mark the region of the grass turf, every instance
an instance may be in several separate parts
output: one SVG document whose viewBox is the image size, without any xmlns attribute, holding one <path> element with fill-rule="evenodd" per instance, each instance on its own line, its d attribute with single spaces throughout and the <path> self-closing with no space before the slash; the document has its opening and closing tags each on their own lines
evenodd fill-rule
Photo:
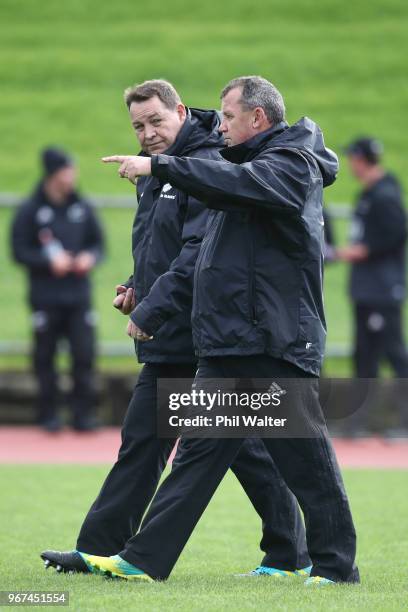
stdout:
<svg viewBox="0 0 408 612">
<path fill-rule="evenodd" d="M 79 526 L 106 473 L 106 467 L 56 466 L 2 466 L 0 477 L 1 496 L 0 505 L 3 527 L 0 590 L 67 590 L 70 594 L 70 610 L 131 610 L 253 610 L 356 610 L 385 611 L 406 609 L 408 590 L 404 565 L 408 543 L 406 524 L 408 471 L 346 470 L 345 477 L 358 533 L 358 561 L 362 578 L 362 586 L 337 586 L 326 589 L 305 589 L 302 579 L 237 579 L 232 574 L 253 569 L 261 559 L 257 547 L 260 534 L 259 521 L 234 477 L 229 474 L 219 489 L 189 542 L 168 582 L 149 584 L 131 584 L 109 581 L 97 576 L 67 576 L 44 570 L 38 555 L 43 548 L 69 549 L 74 543 Z"/>
<path fill-rule="evenodd" d="M 405 22 L 408 12 L 405 0 L 374 0 L 347 5 L 341 0 L 320 3 L 313 0 L 253 0 L 226 0 L 215 7 L 212 3 L 189 3 L 185 0 L 174 0 L 170 3 L 148 3 L 141 0 L 121 0 L 121 10 L 107 1 L 78 0 L 62 3 L 51 0 L 2 0 L 0 8 L 0 78 L 3 86 L 0 104 L 2 191 L 25 192 L 38 174 L 37 157 L 39 148 L 50 142 L 57 142 L 75 152 L 80 162 L 85 190 L 103 192 L 129 192 L 127 182 L 117 180 L 114 168 L 103 167 L 99 160 L 102 155 L 137 151 L 137 145 L 131 130 L 122 96 L 125 87 L 148 78 L 163 77 L 173 81 L 188 104 L 203 107 L 219 107 L 219 91 L 229 79 L 242 74 L 261 74 L 273 81 L 284 93 L 290 123 L 306 113 L 318 121 L 325 131 L 327 143 L 336 150 L 358 133 L 374 133 L 385 141 L 386 162 L 406 180 L 407 152 L 404 128 L 408 91 L 404 58 L 408 50 Z M 335 201 L 348 200 L 355 187 L 347 172 L 342 172 L 329 197 Z"/>
<path fill-rule="evenodd" d="M 405 0 L 375 0 L 347 5 L 342 0 L 320 3 L 311 0 L 267 1 L 226 0 L 218 6 L 175 0 L 170 3 L 148 3 L 137 0 L 122 0 L 120 11 L 109 3 L 96 0 L 71 0 L 68 4 L 49 0 L 2 0 L 0 8 L 0 78 L 3 85 L 0 106 L 2 190 L 26 194 L 38 177 L 38 149 L 49 143 L 57 143 L 74 152 L 80 164 L 83 192 L 130 194 L 129 182 L 117 180 L 114 169 L 103 167 L 98 160 L 103 154 L 138 151 L 122 99 L 123 88 L 136 81 L 159 76 L 173 80 L 188 104 L 204 107 L 219 107 L 219 92 L 226 81 L 239 74 L 259 73 L 273 80 L 285 95 L 289 122 L 306 113 L 318 121 L 324 129 L 328 145 L 337 150 L 358 133 L 374 133 L 386 143 L 385 164 L 397 172 L 408 188 L 407 173 L 408 155 L 404 129 L 408 92 L 404 61 L 408 48 L 405 23 L 408 12 Z M 105 340 L 125 340 L 123 319 L 111 312 L 112 287 L 130 272 L 130 234 L 132 211 L 103 210 L 109 245 L 109 257 L 95 274 L 96 303 L 100 317 L 100 337 Z M 11 210 L 0 210 L 0 258 L 3 264 L 0 280 L 0 340 L 27 340 L 30 336 L 28 313 L 24 306 L 24 281 L 22 271 L 9 262 L 7 239 Z M 350 311 L 345 292 L 348 267 L 340 265 L 326 269 L 326 302 L 329 328 L 328 343 L 349 343 L 351 336 Z M 346 170 L 343 156 L 338 182 L 326 193 L 329 201 L 350 201 L 358 188 Z M 345 224 L 340 223 L 339 236 L 344 240 Z"/>
</svg>

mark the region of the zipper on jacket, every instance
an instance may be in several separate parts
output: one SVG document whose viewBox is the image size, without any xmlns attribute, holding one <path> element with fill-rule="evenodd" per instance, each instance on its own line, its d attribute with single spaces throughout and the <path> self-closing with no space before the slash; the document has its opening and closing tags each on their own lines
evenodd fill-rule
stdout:
<svg viewBox="0 0 408 612">
<path fill-rule="evenodd" d="M 205 234 L 201 244 L 201 247 L 196 261 L 194 273 L 193 286 L 193 317 L 195 312 L 200 312 L 199 306 L 200 302 L 199 295 L 201 295 L 199 291 L 199 275 L 202 269 L 202 264 L 206 265 L 215 247 L 214 241 L 216 233 L 218 234 L 222 225 L 223 219 L 219 219 L 221 213 L 217 213 L 213 217 L 209 232 Z"/>
<path fill-rule="evenodd" d="M 215 231 L 215 219 L 213 219 L 211 228 L 209 233 L 207 233 L 204 235 L 195 265 L 193 281 L 193 307 L 192 316 L 196 312 L 198 307 L 198 314 L 199 312 L 199 275 L 202 266 L 202 262 L 207 254 L 208 246 Z"/>
<path fill-rule="evenodd" d="M 224 219 L 224 216 L 221 216 L 218 212 L 215 216 L 209 232 L 205 237 L 203 241 L 205 244 L 205 260 L 207 265 L 211 265 L 211 260 L 215 251 L 220 233 L 221 233 Z"/>
<path fill-rule="evenodd" d="M 143 295 L 142 299 L 148 295 L 151 285 L 149 286 L 147 273 L 149 264 L 149 256 L 152 238 L 152 233 L 153 223 L 159 197 L 158 193 L 161 193 L 161 188 L 157 187 L 152 190 L 152 203 L 148 217 L 144 222 L 143 227 L 143 236 L 142 245 L 140 249 L 141 256 L 139 262 L 139 268 L 141 272 L 141 280 L 143 288 Z"/>
<path fill-rule="evenodd" d="M 254 244 L 253 239 L 254 241 L 253 233 L 249 232 L 250 235 L 249 240 L 249 280 L 248 284 L 249 288 L 249 304 L 250 318 L 253 325 L 258 325 L 258 321 L 256 305 L 256 295 L 255 276 L 255 272 L 254 265 L 255 267 Z M 251 214 L 249 220 L 249 224 L 251 220 Z"/>
</svg>

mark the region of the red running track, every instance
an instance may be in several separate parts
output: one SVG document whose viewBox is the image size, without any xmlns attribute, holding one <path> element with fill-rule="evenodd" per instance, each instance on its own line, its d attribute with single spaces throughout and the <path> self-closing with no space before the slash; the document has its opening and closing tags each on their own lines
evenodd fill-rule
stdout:
<svg viewBox="0 0 408 612">
<path fill-rule="evenodd" d="M 105 428 L 93 433 L 76 433 L 69 430 L 65 430 L 56 434 L 50 434 L 34 427 L 2 426 L 0 430 L 0 464 L 111 464 L 115 461 L 120 443 L 120 428 Z M 369 438 L 356 440 L 335 439 L 334 444 L 339 462 L 342 467 L 369 468 L 395 468 L 408 469 L 408 439 L 393 441 L 387 441 L 380 438 Z"/>
</svg>

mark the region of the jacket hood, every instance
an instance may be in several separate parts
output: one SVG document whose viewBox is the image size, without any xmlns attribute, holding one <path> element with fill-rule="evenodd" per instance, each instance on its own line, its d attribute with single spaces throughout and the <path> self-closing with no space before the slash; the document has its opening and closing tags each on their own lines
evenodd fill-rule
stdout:
<svg viewBox="0 0 408 612">
<path fill-rule="evenodd" d="M 338 158 L 334 152 L 325 147 L 322 131 L 317 124 L 307 117 L 303 117 L 296 123 L 290 126 L 284 121 L 240 144 L 225 148 L 220 152 L 224 158 L 235 163 L 242 163 L 249 156 L 266 148 L 287 148 L 301 150 L 314 158 L 318 164 L 322 175 L 324 188 L 335 181 L 338 170 Z"/>
<path fill-rule="evenodd" d="M 194 108 L 190 108 L 190 120 L 193 128 L 186 147 L 186 153 L 191 149 L 206 147 L 221 147 L 225 146 L 223 135 L 219 131 L 220 124 L 221 122 L 219 113 L 214 110 L 205 110 Z"/>
<path fill-rule="evenodd" d="M 303 150 L 314 158 L 319 166 L 322 175 L 324 187 L 331 185 L 336 179 L 339 167 L 337 155 L 330 149 L 325 146 L 323 134 L 319 126 L 308 117 L 303 117 L 296 123 L 286 129 L 273 138 L 273 146 L 279 146 Z"/>
<path fill-rule="evenodd" d="M 183 156 L 188 154 L 195 150 L 208 147 L 212 148 L 224 146 L 224 140 L 222 135 L 219 131 L 220 121 L 220 117 L 216 110 L 205 110 L 194 108 L 187 108 L 187 117 L 174 143 L 165 153 L 171 155 Z"/>
</svg>

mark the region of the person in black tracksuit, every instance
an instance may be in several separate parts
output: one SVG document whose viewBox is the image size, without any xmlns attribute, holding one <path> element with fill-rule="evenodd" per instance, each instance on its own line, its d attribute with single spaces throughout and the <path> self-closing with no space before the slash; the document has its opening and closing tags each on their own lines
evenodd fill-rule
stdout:
<svg viewBox="0 0 408 612">
<path fill-rule="evenodd" d="M 380 363 L 383 358 L 388 360 L 399 378 L 408 378 L 408 357 L 403 334 L 402 311 L 406 293 L 406 257 L 407 221 L 400 184 L 396 178 L 381 167 L 381 144 L 373 138 L 358 138 L 346 148 L 352 173 L 363 184 L 363 190 L 358 198 L 352 220 L 350 236 L 352 244 L 337 251 L 339 258 L 351 263 L 350 294 L 354 306 L 355 334 L 354 360 L 356 376 L 360 378 L 374 378 L 378 376 Z M 354 435 L 367 430 L 367 410 L 361 409 L 351 419 Z M 408 433 L 408 412 L 405 399 L 401 397 L 399 430 Z"/>
<path fill-rule="evenodd" d="M 49 431 L 56 431 L 63 426 L 57 410 L 57 376 L 54 363 L 58 340 L 64 336 L 69 342 L 72 362 L 73 390 L 71 396 L 73 427 L 78 430 L 90 430 L 96 426 L 94 415 L 94 331 L 95 317 L 91 308 L 91 288 L 89 274 L 93 267 L 101 260 L 104 250 L 104 240 L 101 226 L 92 208 L 86 200 L 75 191 L 75 169 L 72 160 L 62 151 L 52 148 L 44 150 L 42 157 L 44 176 L 32 195 L 19 207 L 12 224 L 12 249 L 15 260 L 27 267 L 29 275 L 29 301 L 32 311 L 34 342 L 34 367 L 39 386 L 37 413 L 38 423 Z"/>
<path fill-rule="evenodd" d="M 246 77 L 231 82 L 224 90 L 222 96 L 224 118 L 220 128 L 229 146 L 221 152 L 223 161 L 156 154 L 149 161 L 141 157 L 112 156 L 105 161 L 121 163 L 120 175 L 130 177 L 149 175 L 204 202 L 211 212 L 195 269 L 192 317 L 194 341 L 199 358 L 196 383 L 208 378 L 300 378 L 308 381 L 308 395 L 298 414 L 315 433 L 314 437 L 264 439 L 264 443 L 287 484 L 298 499 L 305 517 L 308 550 L 313 563 L 310 583 L 359 582 L 359 574 L 355 564 L 356 536 L 346 493 L 318 400 L 317 381 L 322 361 L 326 334 L 322 292 L 322 250 L 323 240 L 322 189 L 335 180 L 338 167 L 337 157 L 325 147 L 321 131 L 313 121 L 305 117 L 290 128 L 284 120 L 283 98 L 273 85 L 260 77 Z M 158 490 L 139 531 L 112 560 L 91 556 L 86 560 L 92 568 L 107 571 L 113 565 L 126 576 L 137 568 L 154 579 L 167 578 L 201 515 L 244 441 L 239 439 L 198 439 L 182 437 L 172 472 Z M 140 321 L 140 329 L 148 335 L 154 331 Z"/>
<path fill-rule="evenodd" d="M 155 177 L 141 178 L 137 184 L 138 208 L 133 227 L 132 247 L 135 267 L 133 276 L 118 289 L 129 295 L 135 294 L 130 308 L 121 309 L 142 329 L 154 337 L 147 342 L 136 342 L 137 357 L 144 365 L 134 390 L 122 428 L 122 443 L 117 461 L 108 475 L 98 496 L 89 511 L 81 527 L 76 546 L 77 551 L 105 556 L 113 554 L 122 548 L 128 539 L 137 532 L 144 514 L 154 494 L 176 440 L 157 438 L 157 381 L 161 378 L 194 378 L 198 366 L 192 342 L 191 321 L 192 291 L 194 269 L 207 221 L 208 211 L 202 203 L 166 182 Z M 264 523 L 261 547 L 265 554 L 260 567 L 293 571 L 310 566 L 303 522 L 295 498 L 287 488 L 261 441 L 253 438 L 243 445 L 231 467 Z M 174 132 L 174 140 L 166 150 L 167 156 L 180 155 L 190 158 L 216 159 L 223 141 L 219 129 L 220 122 L 217 112 L 186 108 L 179 104 L 186 114 Z M 146 140 L 149 128 L 160 136 L 160 130 L 154 125 L 155 115 L 144 123 L 144 116 L 139 116 L 141 108 L 165 117 L 168 110 L 164 101 L 167 94 L 178 96 L 170 84 L 159 80 L 140 85 L 128 100 L 132 121 L 141 144 L 149 151 Z M 42 559 L 65 569 L 87 570 L 75 552 L 44 551 Z M 177 110 L 172 109 L 171 120 Z"/>
</svg>

